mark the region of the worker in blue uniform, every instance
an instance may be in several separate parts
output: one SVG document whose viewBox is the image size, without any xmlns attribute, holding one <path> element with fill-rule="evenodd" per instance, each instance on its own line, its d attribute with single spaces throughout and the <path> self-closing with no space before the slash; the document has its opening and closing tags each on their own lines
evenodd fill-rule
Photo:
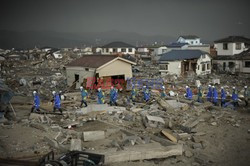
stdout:
<svg viewBox="0 0 250 166">
<path fill-rule="evenodd" d="M 197 97 L 198 95 L 197 100 L 197 102 L 202 103 L 203 101 L 202 100 L 202 96 L 203 92 L 202 94 L 202 89 L 201 85 L 198 86 L 198 90 Z"/>
<path fill-rule="evenodd" d="M 134 103 L 136 96 L 137 92 L 134 85 L 132 85 L 131 98 Z"/>
<path fill-rule="evenodd" d="M 87 90 L 85 90 L 81 85 L 80 89 L 81 95 L 82 98 L 80 107 L 82 107 L 82 106 L 84 103 L 86 108 L 87 106 L 87 100 L 88 94 Z"/>
<path fill-rule="evenodd" d="M 166 96 L 166 92 L 164 84 L 161 89 L 161 98 L 165 98 Z"/>
<path fill-rule="evenodd" d="M 207 99 L 207 101 L 212 102 L 211 97 L 212 99 L 212 89 L 211 85 L 208 85 Z"/>
<path fill-rule="evenodd" d="M 33 105 L 31 109 L 31 111 L 32 113 L 35 109 L 35 112 L 40 112 L 40 99 L 38 93 L 35 91 L 33 91 L 34 100 Z"/>
<path fill-rule="evenodd" d="M 236 109 L 236 107 L 239 107 L 238 100 L 238 96 L 237 91 L 235 87 L 233 87 L 232 97 L 234 109 Z"/>
<path fill-rule="evenodd" d="M 101 88 L 98 88 L 98 93 L 97 94 L 98 100 L 98 104 L 104 104 L 104 93 Z"/>
<path fill-rule="evenodd" d="M 149 90 L 147 86 L 143 86 L 143 91 L 144 99 L 147 103 L 150 99 L 150 94 Z"/>
<path fill-rule="evenodd" d="M 59 112 L 62 113 L 61 105 L 61 101 L 59 95 L 60 94 L 58 94 L 54 91 L 51 93 L 53 94 L 54 102 L 53 112 L 55 112 L 57 110 L 61 111 Z"/>
<path fill-rule="evenodd" d="M 218 93 L 215 86 L 212 86 L 212 103 L 216 106 L 217 106 L 218 98 Z"/>
<path fill-rule="evenodd" d="M 225 106 L 226 98 L 226 93 L 223 86 L 222 88 L 221 86 L 221 107 L 224 107 Z"/>
<path fill-rule="evenodd" d="M 192 92 L 190 88 L 188 87 L 190 86 L 186 86 L 186 93 L 185 97 L 189 100 L 193 99 L 192 98 Z"/>
</svg>

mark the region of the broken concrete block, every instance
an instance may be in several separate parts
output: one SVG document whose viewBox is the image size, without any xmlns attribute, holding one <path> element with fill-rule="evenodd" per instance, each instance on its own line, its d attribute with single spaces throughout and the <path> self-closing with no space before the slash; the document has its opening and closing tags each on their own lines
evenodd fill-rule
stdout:
<svg viewBox="0 0 250 166">
<path fill-rule="evenodd" d="M 82 150 L 81 139 L 71 139 L 70 150 L 71 151 L 76 150 L 77 151 L 81 151 Z"/>
<path fill-rule="evenodd" d="M 179 133 L 178 135 L 178 139 L 187 139 L 191 137 L 190 134 L 186 133 Z"/>
<path fill-rule="evenodd" d="M 216 126 L 218 124 L 216 122 L 212 122 L 211 124 L 212 126 Z"/>
<path fill-rule="evenodd" d="M 146 118 L 147 116 L 148 121 L 152 121 L 159 122 L 165 124 L 165 120 L 164 122 L 163 118 L 154 116 L 147 115 Z"/>
<path fill-rule="evenodd" d="M 45 136 L 44 139 L 50 146 L 56 149 L 60 148 L 59 147 L 58 144 L 55 140 L 48 138 L 50 137 Z"/>
<path fill-rule="evenodd" d="M 118 128 L 110 128 L 112 129 L 107 129 L 105 133 L 106 134 L 106 138 L 107 137 L 120 131 L 120 129 Z"/>
<path fill-rule="evenodd" d="M 220 84 L 220 79 L 213 79 L 212 82 L 215 86 L 215 84 Z"/>
<path fill-rule="evenodd" d="M 194 143 L 193 145 L 193 149 L 199 149 L 197 148 L 202 149 L 202 144 L 200 143 Z"/>
<path fill-rule="evenodd" d="M 41 124 L 35 123 L 31 123 L 30 126 L 37 129 L 47 132 L 48 131 L 48 127 Z"/>
<path fill-rule="evenodd" d="M 189 158 L 193 156 L 193 153 L 191 151 L 187 150 L 184 152 L 184 155 Z"/>
<path fill-rule="evenodd" d="M 103 139 L 105 139 L 105 132 L 103 131 L 86 131 L 84 132 L 83 133 L 83 137 L 84 141 L 93 141 Z"/>
</svg>

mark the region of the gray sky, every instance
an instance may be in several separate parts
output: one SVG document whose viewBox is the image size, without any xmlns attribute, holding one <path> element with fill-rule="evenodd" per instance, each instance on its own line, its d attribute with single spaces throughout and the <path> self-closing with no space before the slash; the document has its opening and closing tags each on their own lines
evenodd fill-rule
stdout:
<svg viewBox="0 0 250 166">
<path fill-rule="evenodd" d="M 0 13 L 0 29 L 24 31 L 31 30 L 47 30 L 61 32 L 72 32 L 76 33 L 87 32 L 101 32 L 113 30 L 124 32 L 135 32 L 144 35 L 161 35 L 177 37 L 181 34 L 193 34 L 209 40 L 213 40 L 230 35 L 239 35 L 250 36 L 250 11 L 249 9 L 250 3 L 246 0 L 161 0 L 1 0 L 0 3 L 1 8 Z"/>
</svg>

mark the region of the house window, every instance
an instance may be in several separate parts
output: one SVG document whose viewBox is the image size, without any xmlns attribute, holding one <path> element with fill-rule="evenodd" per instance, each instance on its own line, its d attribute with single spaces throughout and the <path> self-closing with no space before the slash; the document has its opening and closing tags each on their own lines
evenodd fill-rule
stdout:
<svg viewBox="0 0 250 166">
<path fill-rule="evenodd" d="M 89 68 L 85 68 L 85 71 L 89 71 Z"/>
<path fill-rule="evenodd" d="M 206 57 L 206 55 L 204 53 L 202 56 L 202 59 L 205 59 Z"/>
<path fill-rule="evenodd" d="M 122 48 L 121 51 L 122 52 L 126 52 L 126 48 Z"/>
<path fill-rule="evenodd" d="M 223 50 L 228 50 L 228 44 L 227 43 L 223 43 Z"/>
<path fill-rule="evenodd" d="M 115 48 L 113 48 L 113 52 L 117 52 L 117 49 Z"/>
<path fill-rule="evenodd" d="M 198 66 L 197 69 L 198 70 L 200 70 L 200 65 L 196 65 Z"/>
<path fill-rule="evenodd" d="M 250 61 L 245 61 L 245 66 L 246 68 L 250 68 Z"/>
<path fill-rule="evenodd" d="M 161 64 L 160 66 L 160 70 L 168 70 L 168 64 Z"/>
<path fill-rule="evenodd" d="M 233 62 L 229 62 L 228 65 L 228 67 L 232 69 L 233 68 L 235 67 L 235 63 Z"/>
<path fill-rule="evenodd" d="M 106 48 L 106 52 L 109 52 L 109 50 L 110 49 Z"/>
<path fill-rule="evenodd" d="M 210 64 L 207 64 L 207 70 L 210 70 Z"/>
<path fill-rule="evenodd" d="M 202 71 L 205 71 L 205 64 L 202 64 Z"/>
<path fill-rule="evenodd" d="M 236 50 L 241 50 L 241 43 L 236 43 Z"/>
<path fill-rule="evenodd" d="M 129 52 L 132 52 L 132 48 L 129 48 Z"/>
</svg>

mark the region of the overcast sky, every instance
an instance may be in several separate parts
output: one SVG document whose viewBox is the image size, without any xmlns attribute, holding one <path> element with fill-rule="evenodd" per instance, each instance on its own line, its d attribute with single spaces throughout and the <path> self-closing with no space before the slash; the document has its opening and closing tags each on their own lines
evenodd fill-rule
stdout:
<svg viewBox="0 0 250 166">
<path fill-rule="evenodd" d="M 230 35 L 239 35 L 250 36 L 250 3 L 246 0 L 1 0 L 0 3 L 1 8 L 0 13 L 0 29 L 24 31 L 31 30 L 46 30 L 62 32 L 101 32 L 113 30 L 117 30 L 123 32 L 135 32 L 144 35 L 154 35 L 177 36 L 184 34 L 193 34 L 209 40 L 213 40 Z"/>
</svg>

